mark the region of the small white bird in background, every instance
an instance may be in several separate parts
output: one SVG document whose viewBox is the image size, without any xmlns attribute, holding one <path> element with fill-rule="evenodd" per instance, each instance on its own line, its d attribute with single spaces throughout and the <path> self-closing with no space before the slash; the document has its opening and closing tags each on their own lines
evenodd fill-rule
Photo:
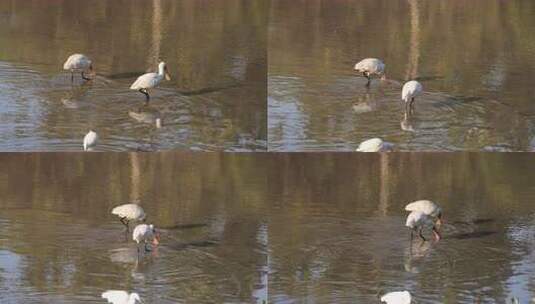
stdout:
<svg viewBox="0 0 535 304">
<path fill-rule="evenodd" d="M 112 209 L 111 213 L 119 217 L 122 224 L 126 226 L 127 231 L 129 231 L 129 221 L 145 221 L 146 215 L 142 207 L 135 203 L 128 203 L 116 207 Z"/>
<path fill-rule="evenodd" d="M 144 242 L 144 247 L 145 251 L 151 251 L 147 246 L 148 242 L 152 242 L 152 246 L 158 246 L 160 242 L 160 233 L 156 230 L 152 224 L 149 225 L 145 224 L 140 224 L 135 227 L 133 233 L 133 239 L 138 245 L 138 254 L 139 252 L 139 244 Z"/>
<path fill-rule="evenodd" d="M 392 150 L 394 146 L 392 143 L 386 142 L 379 138 L 372 138 L 360 143 L 359 147 L 355 150 L 358 152 L 383 152 L 390 151 Z"/>
<path fill-rule="evenodd" d="M 146 102 L 149 102 L 150 98 L 148 90 L 156 87 L 164 78 L 164 76 L 166 80 L 172 80 L 168 72 L 166 64 L 164 62 L 160 62 L 158 68 L 158 73 L 147 73 L 140 76 L 137 79 L 131 86 L 130 89 L 138 91 L 146 96 Z"/>
<path fill-rule="evenodd" d="M 88 151 L 92 150 L 92 148 L 96 146 L 98 141 L 98 137 L 97 133 L 92 130 L 91 130 L 84 136 L 83 143 L 83 147 L 84 151 Z"/>
<path fill-rule="evenodd" d="M 75 81 L 74 80 L 74 72 L 81 72 L 81 75 L 84 80 L 92 80 L 92 78 L 87 78 L 84 74 L 87 70 L 90 74 L 94 74 L 92 62 L 88 57 L 82 54 L 74 54 L 69 56 L 67 60 L 63 65 L 63 69 L 71 71 L 71 82 Z"/>
<path fill-rule="evenodd" d="M 402 89 L 402 101 L 405 102 L 405 113 L 409 113 L 409 114 L 413 113 L 414 109 L 414 104 L 415 98 L 423 92 L 423 88 L 422 85 L 417 81 L 413 80 L 405 83 Z"/>
<path fill-rule="evenodd" d="M 362 74 L 368 80 L 366 86 L 370 86 L 371 80 L 371 76 L 375 75 L 381 77 L 381 80 L 386 80 L 385 69 L 385 64 L 381 60 L 374 58 L 366 58 L 354 65 L 354 70 Z"/>
<path fill-rule="evenodd" d="M 435 203 L 429 200 L 420 200 L 407 204 L 404 209 L 411 212 L 407 218 L 406 226 L 412 229 L 411 232 L 411 241 L 412 239 L 412 232 L 417 229 L 419 229 L 419 234 L 421 238 L 425 241 L 425 239 L 422 234 L 422 229 L 426 226 L 432 226 L 432 231 L 434 236 L 437 241 L 441 239 L 441 236 L 439 230 L 443 222 L 442 217 L 442 209 Z"/>
<path fill-rule="evenodd" d="M 396 292 L 391 292 L 386 294 L 381 297 L 381 302 L 389 304 L 410 304 L 411 302 L 411 296 L 409 292 L 407 291 L 398 291 Z"/>
<path fill-rule="evenodd" d="M 109 303 L 116 304 L 136 304 L 136 301 L 139 301 L 140 303 L 144 303 L 141 299 L 139 295 L 140 294 L 134 293 L 129 294 L 128 292 L 121 290 L 109 290 L 107 291 L 102 293 L 102 298 L 107 299 L 108 304 Z"/>
</svg>

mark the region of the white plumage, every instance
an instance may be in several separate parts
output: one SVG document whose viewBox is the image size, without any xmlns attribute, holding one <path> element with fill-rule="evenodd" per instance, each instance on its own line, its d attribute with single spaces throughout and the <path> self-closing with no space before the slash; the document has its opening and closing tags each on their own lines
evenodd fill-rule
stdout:
<svg viewBox="0 0 535 304">
<path fill-rule="evenodd" d="M 405 83 L 402 89 L 402 99 L 405 103 L 405 107 L 406 113 L 414 111 L 413 110 L 413 104 L 415 100 L 416 97 L 420 95 L 423 91 L 423 87 L 422 86 L 418 81 L 413 80 Z"/>
<path fill-rule="evenodd" d="M 371 76 L 375 75 L 381 77 L 382 80 L 386 79 L 385 70 L 385 64 L 381 60 L 374 58 L 366 58 L 355 64 L 354 69 L 356 71 L 362 73 L 364 77 L 368 78 L 367 86 L 370 86 Z"/>
<path fill-rule="evenodd" d="M 82 54 L 74 54 L 70 56 L 69 56 L 63 66 L 63 69 L 71 71 L 71 79 L 72 81 L 74 77 L 73 73 L 76 72 L 81 72 L 82 74 L 82 78 L 88 80 L 90 80 L 90 78 L 85 77 L 84 73 L 87 71 L 92 72 L 93 68 L 92 65 L 92 61 L 86 56 Z"/>
<path fill-rule="evenodd" d="M 409 292 L 407 291 L 399 291 L 395 292 L 391 292 L 386 294 L 381 297 L 381 302 L 383 302 L 389 304 L 410 304 L 411 302 L 411 296 Z"/>
<path fill-rule="evenodd" d="M 84 151 L 87 151 L 96 145 L 98 141 L 98 137 L 97 133 L 92 130 L 90 130 L 84 137 L 83 141 L 83 145 Z"/>
<path fill-rule="evenodd" d="M 130 221 L 142 221 L 146 219 L 146 215 L 142 207 L 137 204 L 132 203 L 128 203 L 116 207 L 112 209 L 111 213 L 118 216 L 121 222 L 126 226 L 128 231 L 128 225 Z"/>
<path fill-rule="evenodd" d="M 412 212 L 408 215 L 406 222 L 406 226 L 412 229 L 411 232 L 411 241 L 413 236 L 413 231 L 418 230 L 419 235 L 421 239 L 425 241 L 422 233 L 422 229 L 428 226 L 432 227 L 433 234 L 436 240 L 440 240 L 441 236 L 439 232 L 439 228 L 442 223 L 441 219 L 442 217 L 442 211 L 440 207 L 435 203 L 431 201 L 427 200 L 420 200 L 407 204 L 404 210 Z"/>
<path fill-rule="evenodd" d="M 393 148 L 393 144 L 391 143 L 386 142 L 379 138 L 372 138 L 362 142 L 356 150 L 358 152 L 382 152 L 389 151 Z"/>
<path fill-rule="evenodd" d="M 433 224 L 432 218 L 428 215 L 420 211 L 412 211 L 407 217 L 406 222 L 406 226 L 412 229 L 423 228 L 426 226 L 429 226 Z"/>
<path fill-rule="evenodd" d="M 131 86 L 130 89 L 139 91 L 145 95 L 148 102 L 150 99 L 148 92 L 148 90 L 156 87 L 164 78 L 170 80 L 170 76 L 167 70 L 166 64 L 164 62 L 160 62 L 158 68 L 158 73 L 147 73 L 140 76 L 137 79 Z"/>
<path fill-rule="evenodd" d="M 432 217 L 436 217 L 440 215 L 442 212 L 441 208 L 435 203 L 429 200 L 420 200 L 409 203 L 405 206 L 405 210 L 408 211 L 418 211 L 422 212 L 427 215 Z"/>
<path fill-rule="evenodd" d="M 128 292 L 120 290 L 109 290 L 107 291 L 102 293 L 102 298 L 107 299 L 108 303 L 117 304 L 135 304 L 137 300 L 138 301 L 142 303 L 142 301 L 138 293 L 133 293 L 129 294 Z"/>
<path fill-rule="evenodd" d="M 159 234 L 151 223 L 150 225 L 144 224 L 140 224 L 135 227 L 132 236 L 133 240 L 139 245 L 140 243 L 144 243 L 145 245 L 145 251 L 148 251 L 147 244 L 152 241 L 152 244 L 156 246 L 159 244 Z M 139 252 L 139 248 L 138 246 L 138 250 Z"/>
</svg>

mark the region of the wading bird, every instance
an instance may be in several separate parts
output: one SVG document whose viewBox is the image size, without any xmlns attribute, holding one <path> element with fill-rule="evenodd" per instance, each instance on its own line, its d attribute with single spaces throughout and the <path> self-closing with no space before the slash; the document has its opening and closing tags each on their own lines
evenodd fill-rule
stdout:
<svg viewBox="0 0 535 304">
<path fill-rule="evenodd" d="M 406 82 L 403 87 L 402 90 L 402 101 L 405 102 L 405 113 L 413 113 L 414 109 L 414 104 L 415 98 L 423 92 L 423 88 L 422 86 L 418 81 L 412 80 L 413 81 Z"/>
<path fill-rule="evenodd" d="M 160 241 L 160 233 L 156 230 L 152 224 L 150 225 L 144 224 L 140 224 L 135 227 L 133 233 L 133 239 L 138 245 L 138 253 L 140 252 L 139 245 L 140 243 L 144 243 L 144 248 L 145 252 L 151 250 L 147 247 L 149 240 L 153 246 L 158 246 Z"/>
<path fill-rule="evenodd" d="M 86 56 L 82 54 L 72 54 L 63 65 L 63 69 L 71 71 L 71 82 L 75 81 L 74 80 L 74 72 L 81 72 L 81 75 L 84 80 L 92 80 L 92 78 L 86 77 L 84 73 L 87 71 L 92 74 L 94 73 L 93 70 L 92 61 Z"/>
<path fill-rule="evenodd" d="M 108 303 L 117 304 L 136 304 L 136 301 L 143 303 L 138 293 L 133 293 L 129 294 L 128 292 L 121 290 L 106 290 L 108 291 L 102 293 L 102 298 L 107 299 Z"/>
<path fill-rule="evenodd" d="M 354 65 L 354 70 L 359 73 L 362 73 L 363 76 L 367 78 L 366 87 L 370 86 L 371 80 L 371 76 L 375 75 L 381 77 L 381 80 L 386 80 L 385 69 L 385 64 L 381 60 L 374 58 L 366 58 Z"/>
<path fill-rule="evenodd" d="M 145 221 L 146 215 L 142 207 L 135 203 L 128 203 L 116 207 L 112 209 L 111 213 L 119 217 L 122 224 L 126 226 L 127 231 L 129 231 L 129 221 L 140 221 L 138 222 Z"/>
<path fill-rule="evenodd" d="M 98 137 L 97 133 L 92 130 L 91 130 L 84 136 L 83 143 L 83 147 L 84 151 L 87 151 L 91 149 L 95 146 L 96 146 L 98 141 Z"/>
<path fill-rule="evenodd" d="M 417 229 L 419 229 L 419 234 L 421 238 L 425 241 L 425 239 L 422 234 L 422 229 L 425 226 L 432 226 L 433 235 L 437 241 L 441 239 L 441 236 L 439 230 L 442 223 L 442 211 L 440 207 L 435 203 L 431 201 L 427 200 L 420 200 L 409 203 L 405 206 L 405 210 L 411 212 L 407 218 L 406 226 L 412 229 L 411 232 L 411 241 L 412 239 L 412 232 Z"/>
<path fill-rule="evenodd" d="M 172 80 L 169 74 L 165 63 L 160 61 L 158 68 L 158 73 L 147 73 L 140 76 L 137 79 L 131 86 L 130 89 L 138 91 L 146 96 L 147 103 L 150 99 L 148 90 L 155 88 L 164 78 L 167 80 Z"/>
<path fill-rule="evenodd" d="M 386 142 L 379 138 L 372 138 L 360 143 L 359 147 L 355 150 L 358 152 L 383 152 L 390 151 L 392 150 L 394 145 L 392 143 Z"/>
<path fill-rule="evenodd" d="M 396 292 L 391 292 L 386 294 L 381 297 L 381 302 L 389 304 L 410 304 L 411 302 L 411 296 L 409 292 L 407 291 L 398 291 Z"/>
</svg>

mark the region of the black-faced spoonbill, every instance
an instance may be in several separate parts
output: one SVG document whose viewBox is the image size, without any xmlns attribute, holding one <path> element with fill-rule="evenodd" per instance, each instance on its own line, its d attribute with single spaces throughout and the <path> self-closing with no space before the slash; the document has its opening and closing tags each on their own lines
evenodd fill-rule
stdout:
<svg viewBox="0 0 535 304">
<path fill-rule="evenodd" d="M 379 138 L 372 138 L 360 143 L 359 147 L 355 150 L 358 152 L 383 152 L 390 151 L 392 150 L 394 146 L 392 143 L 386 142 Z"/>
<path fill-rule="evenodd" d="M 138 245 L 138 254 L 139 252 L 139 244 L 144 243 L 145 252 L 151 250 L 147 247 L 149 240 L 153 246 L 158 246 L 160 241 L 160 233 L 156 230 L 152 224 L 149 225 L 145 224 L 140 224 L 135 227 L 132 235 L 133 239 Z"/>
<path fill-rule="evenodd" d="M 140 76 L 137 79 L 131 86 L 130 89 L 138 91 L 146 96 L 147 103 L 150 99 L 148 91 L 149 90 L 156 87 L 164 78 L 167 80 L 172 80 L 168 72 L 166 64 L 164 62 L 160 62 L 158 68 L 158 73 L 147 73 Z"/>
<path fill-rule="evenodd" d="M 385 69 L 385 64 L 381 60 L 374 58 L 366 58 L 354 65 L 354 70 L 357 72 L 362 73 L 363 76 L 367 78 L 366 87 L 370 86 L 371 80 L 371 76 L 375 75 L 381 77 L 381 80 L 386 80 Z"/>
<path fill-rule="evenodd" d="M 381 302 L 389 304 L 410 304 L 411 302 L 411 296 L 409 292 L 407 291 L 398 291 L 396 292 L 391 292 L 386 294 L 381 297 Z"/>
<path fill-rule="evenodd" d="M 112 209 L 111 213 L 119 217 L 122 224 L 126 226 L 127 231 L 129 231 L 129 221 L 145 221 L 146 215 L 142 207 L 137 204 L 133 203 L 128 203 L 116 207 Z"/>
<path fill-rule="evenodd" d="M 125 291 L 121 290 L 109 290 L 107 291 L 102 293 L 102 298 L 106 299 L 108 303 L 117 304 L 136 304 L 136 301 L 139 301 L 140 303 L 144 303 L 141 299 L 138 293 L 129 293 Z"/>
<path fill-rule="evenodd" d="M 414 109 L 414 105 L 415 98 L 423 92 L 423 88 L 422 85 L 417 81 L 413 80 L 405 83 L 402 89 L 402 101 L 405 102 L 405 113 L 409 113 L 409 114 L 413 113 Z"/>
<path fill-rule="evenodd" d="M 92 80 L 92 78 L 88 78 L 83 74 L 87 71 L 92 74 L 94 73 L 93 69 L 92 62 L 88 57 L 82 54 L 72 54 L 63 65 L 63 69 L 71 71 L 71 82 L 75 81 L 74 80 L 74 72 L 81 72 L 81 75 L 84 80 Z"/>
<path fill-rule="evenodd" d="M 419 228 L 420 230 L 420 236 L 425 242 L 425 238 L 422 236 L 421 231 L 422 228 L 427 225 L 432 225 L 432 229 L 434 237 L 437 241 L 441 239 L 441 236 L 439 232 L 440 227 L 442 224 L 442 209 L 435 203 L 431 201 L 427 200 L 420 200 L 407 204 L 404 209 L 411 212 L 407 218 L 406 225 L 414 230 L 414 229 Z M 412 229 L 411 231 L 411 240 L 412 238 Z"/>
<path fill-rule="evenodd" d="M 84 136 L 83 143 L 83 147 L 84 151 L 86 151 L 90 150 L 95 146 L 96 146 L 98 141 L 98 137 L 97 133 L 92 130 L 91 130 Z"/>
</svg>

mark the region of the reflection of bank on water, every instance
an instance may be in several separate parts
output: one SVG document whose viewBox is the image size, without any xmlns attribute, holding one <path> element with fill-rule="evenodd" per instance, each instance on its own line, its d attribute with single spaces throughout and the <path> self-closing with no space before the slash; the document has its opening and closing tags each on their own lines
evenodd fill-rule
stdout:
<svg viewBox="0 0 535 304">
<path fill-rule="evenodd" d="M 535 25 L 527 10 L 531 5 L 518 0 L 502 3 L 476 0 L 469 2 L 445 1 L 439 3 L 416 1 L 343 1 L 325 6 L 321 0 L 298 3 L 272 1 L 270 19 L 270 44 L 269 55 L 269 140 L 271 148 L 278 151 L 315 150 L 353 150 L 365 139 L 379 137 L 394 143 L 403 151 L 450 151 L 454 150 L 521 151 L 531 150 L 533 105 L 531 101 L 532 91 L 528 80 L 535 65 L 534 52 L 528 33 Z M 418 79 L 426 91 L 416 103 L 416 111 L 410 128 L 403 127 L 403 112 L 400 102 L 401 84 L 410 79 Z M 386 65 L 386 75 L 392 82 L 381 85 L 379 80 L 373 81 L 369 90 L 364 86 L 366 79 L 356 76 L 352 70 L 353 64 L 368 56 L 382 59 Z M 502 20 L 517 20 L 519 26 Z"/>
<path fill-rule="evenodd" d="M 0 286 L 4 292 L 0 296 L 2 302 L 33 302 L 37 300 L 58 303 L 71 303 L 82 300 L 97 301 L 102 291 L 111 288 L 138 291 L 147 301 L 161 303 L 192 302 L 198 303 L 233 302 L 279 303 L 305 300 L 324 303 L 358 302 L 375 303 L 379 295 L 394 290 L 409 290 L 418 301 L 429 303 L 472 303 L 480 296 L 482 301 L 502 303 L 513 294 L 525 302 L 535 295 L 535 289 L 528 283 L 534 279 L 532 202 L 535 196 L 531 175 L 535 171 L 529 154 L 322 153 L 318 154 L 209 154 L 143 153 L 121 154 L 94 153 L 41 154 L 0 154 Z M 161 242 L 157 249 L 138 258 L 135 244 L 125 238 L 124 227 L 110 211 L 116 204 L 140 200 L 149 222 L 154 223 L 161 233 Z M 418 199 L 433 199 L 443 208 L 442 241 L 409 243 L 410 232 L 405 228 L 405 204 Z"/>
<path fill-rule="evenodd" d="M 63 3 L 53 6 L 37 3 L 24 3 L 13 5 L 8 1 L 0 5 L 3 16 L 0 20 L 0 80 L 3 94 L 0 98 L 0 114 L 3 118 L 1 123 L 0 150 L 7 151 L 79 150 L 82 136 L 93 127 L 102 138 L 97 150 L 165 150 L 174 149 L 215 150 L 264 150 L 266 145 L 266 56 L 265 52 L 267 19 L 265 4 L 260 1 L 211 1 L 201 4 L 189 1 L 150 0 L 142 3 L 128 4 L 111 1 L 103 1 L 95 5 L 82 2 Z M 161 128 L 138 122 L 128 116 L 129 111 L 143 104 L 144 96 L 128 89 L 133 81 L 141 74 L 154 71 L 160 60 L 165 60 L 173 77 L 172 81 L 163 83 L 151 93 L 151 105 L 159 110 L 167 123 Z M 66 58 L 74 52 L 84 53 L 92 59 L 97 73 L 96 80 L 84 84 L 79 78 L 71 86 L 70 77 L 60 69 Z"/>
</svg>

